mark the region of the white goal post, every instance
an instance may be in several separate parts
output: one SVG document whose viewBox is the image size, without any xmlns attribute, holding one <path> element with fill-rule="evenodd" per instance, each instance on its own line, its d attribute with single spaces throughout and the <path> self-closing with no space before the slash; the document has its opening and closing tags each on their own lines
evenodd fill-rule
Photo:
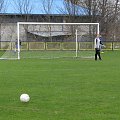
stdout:
<svg viewBox="0 0 120 120">
<path fill-rule="evenodd" d="M 92 25 L 90 26 L 95 25 L 97 26 L 97 30 L 96 33 L 99 34 L 99 23 L 50 23 L 36 22 L 18 22 L 17 25 L 17 35 L 18 49 L 18 59 L 20 59 L 20 43 L 19 45 L 20 41 L 20 34 L 21 30 L 20 32 L 20 26 L 23 25 L 69 25 L 67 26 L 71 25 L 69 26 L 73 25 L 77 26 L 84 25 Z M 76 46 L 75 55 L 77 58 L 78 46 L 78 40 L 77 35 L 78 37 L 78 31 L 76 28 L 75 33 L 75 38 Z"/>
<path fill-rule="evenodd" d="M 93 52 L 93 44 L 94 38 L 98 33 L 99 35 L 99 23 L 54 23 L 36 22 L 17 22 L 17 25 L 16 28 L 14 24 L 13 28 L 11 25 L 9 29 L 9 33 L 5 35 L 9 35 L 8 40 L 9 41 L 5 41 L 1 42 L 1 46 L 3 49 L 2 55 L 0 58 L 1 59 L 12 59 L 31 58 L 41 58 L 45 59 L 46 58 L 50 59 L 51 58 L 70 57 L 80 57 L 82 52 L 82 51 L 87 49 L 87 51 L 92 50 Z M 83 55 L 85 56 L 87 52 Z M 16 29 L 17 26 L 17 30 Z"/>
</svg>

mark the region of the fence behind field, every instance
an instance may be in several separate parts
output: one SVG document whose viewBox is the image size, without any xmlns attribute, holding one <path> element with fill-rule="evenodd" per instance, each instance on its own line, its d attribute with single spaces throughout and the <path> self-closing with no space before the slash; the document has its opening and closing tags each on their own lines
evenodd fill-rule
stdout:
<svg viewBox="0 0 120 120">
<path fill-rule="evenodd" d="M 75 42 L 22 42 L 21 46 L 21 50 L 75 50 L 76 48 L 76 44 Z M 94 50 L 94 43 L 92 42 L 79 42 L 77 43 L 78 45 L 78 50 Z M 104 45 L 107 47 L 102 49 L 106 50 L 120 50 L 120 42 L 104 42 Z M 7 42 L 0 42 L 0 50 L 14 50 L 15 48 L 15 42 L 11 42 L 5 41 Z"/>
</svg>

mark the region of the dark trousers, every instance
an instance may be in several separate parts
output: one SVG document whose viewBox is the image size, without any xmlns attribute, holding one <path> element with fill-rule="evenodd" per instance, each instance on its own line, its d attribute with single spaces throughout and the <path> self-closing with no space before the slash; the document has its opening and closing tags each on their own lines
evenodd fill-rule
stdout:
<svg viewBox="0 0 120 120">
<path fill-rule="evenodd" d="M 101 60 L 100 49 L 95 48 L 95 60 L 97 60 L 97 55 L 99 58 L 99 60 Z"/>
</svg>

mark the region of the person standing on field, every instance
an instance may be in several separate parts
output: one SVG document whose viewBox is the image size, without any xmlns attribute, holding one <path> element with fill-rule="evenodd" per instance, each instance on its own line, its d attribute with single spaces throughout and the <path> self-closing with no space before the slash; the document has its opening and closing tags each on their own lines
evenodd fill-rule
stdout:
<svg viewBox="0 0 120 120">
<path fill-rule="evenodd" d="M 99 60 L 102 60 L 100 53 L 101 49 L 101 46 L 104 46 L 102 42 L 101 41 L 101 35 L 97 35 L 97 36 L 94 41 L 95 53 L 95 60 L 97 60 L 97 55 L 99 58 Z"/>
<path fill-rule="evenodd" d="M 18 42 L 16 38 L 15 45 L 15 53 L 18 49 Z M 19 49 L 21 46 L 21 41 L 19 41 Z"/>
</svg>

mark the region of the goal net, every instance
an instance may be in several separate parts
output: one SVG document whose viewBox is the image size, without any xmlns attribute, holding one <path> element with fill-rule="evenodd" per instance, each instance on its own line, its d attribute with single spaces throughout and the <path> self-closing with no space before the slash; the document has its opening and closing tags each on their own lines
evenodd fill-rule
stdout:
<svg viewBox="0 0 120 120">
<path fill-rule="evenodd" d="M 8 49 L 9 47 L 11 48 L 5 51 L 1 58 L 10 59 L 30 58 L 50 59 L 54 58 L 71 57 L 91 58 L 94 56 L 94 51 L 93 53 L 94 47 L 94 39 L 97 34 L 99 34 L 99 23 L 46 23 L 28 22 L 18 22 L 17 25 L 17 39 L 12 41 L 13 42 L 8 45 Z"/>
</svg>

